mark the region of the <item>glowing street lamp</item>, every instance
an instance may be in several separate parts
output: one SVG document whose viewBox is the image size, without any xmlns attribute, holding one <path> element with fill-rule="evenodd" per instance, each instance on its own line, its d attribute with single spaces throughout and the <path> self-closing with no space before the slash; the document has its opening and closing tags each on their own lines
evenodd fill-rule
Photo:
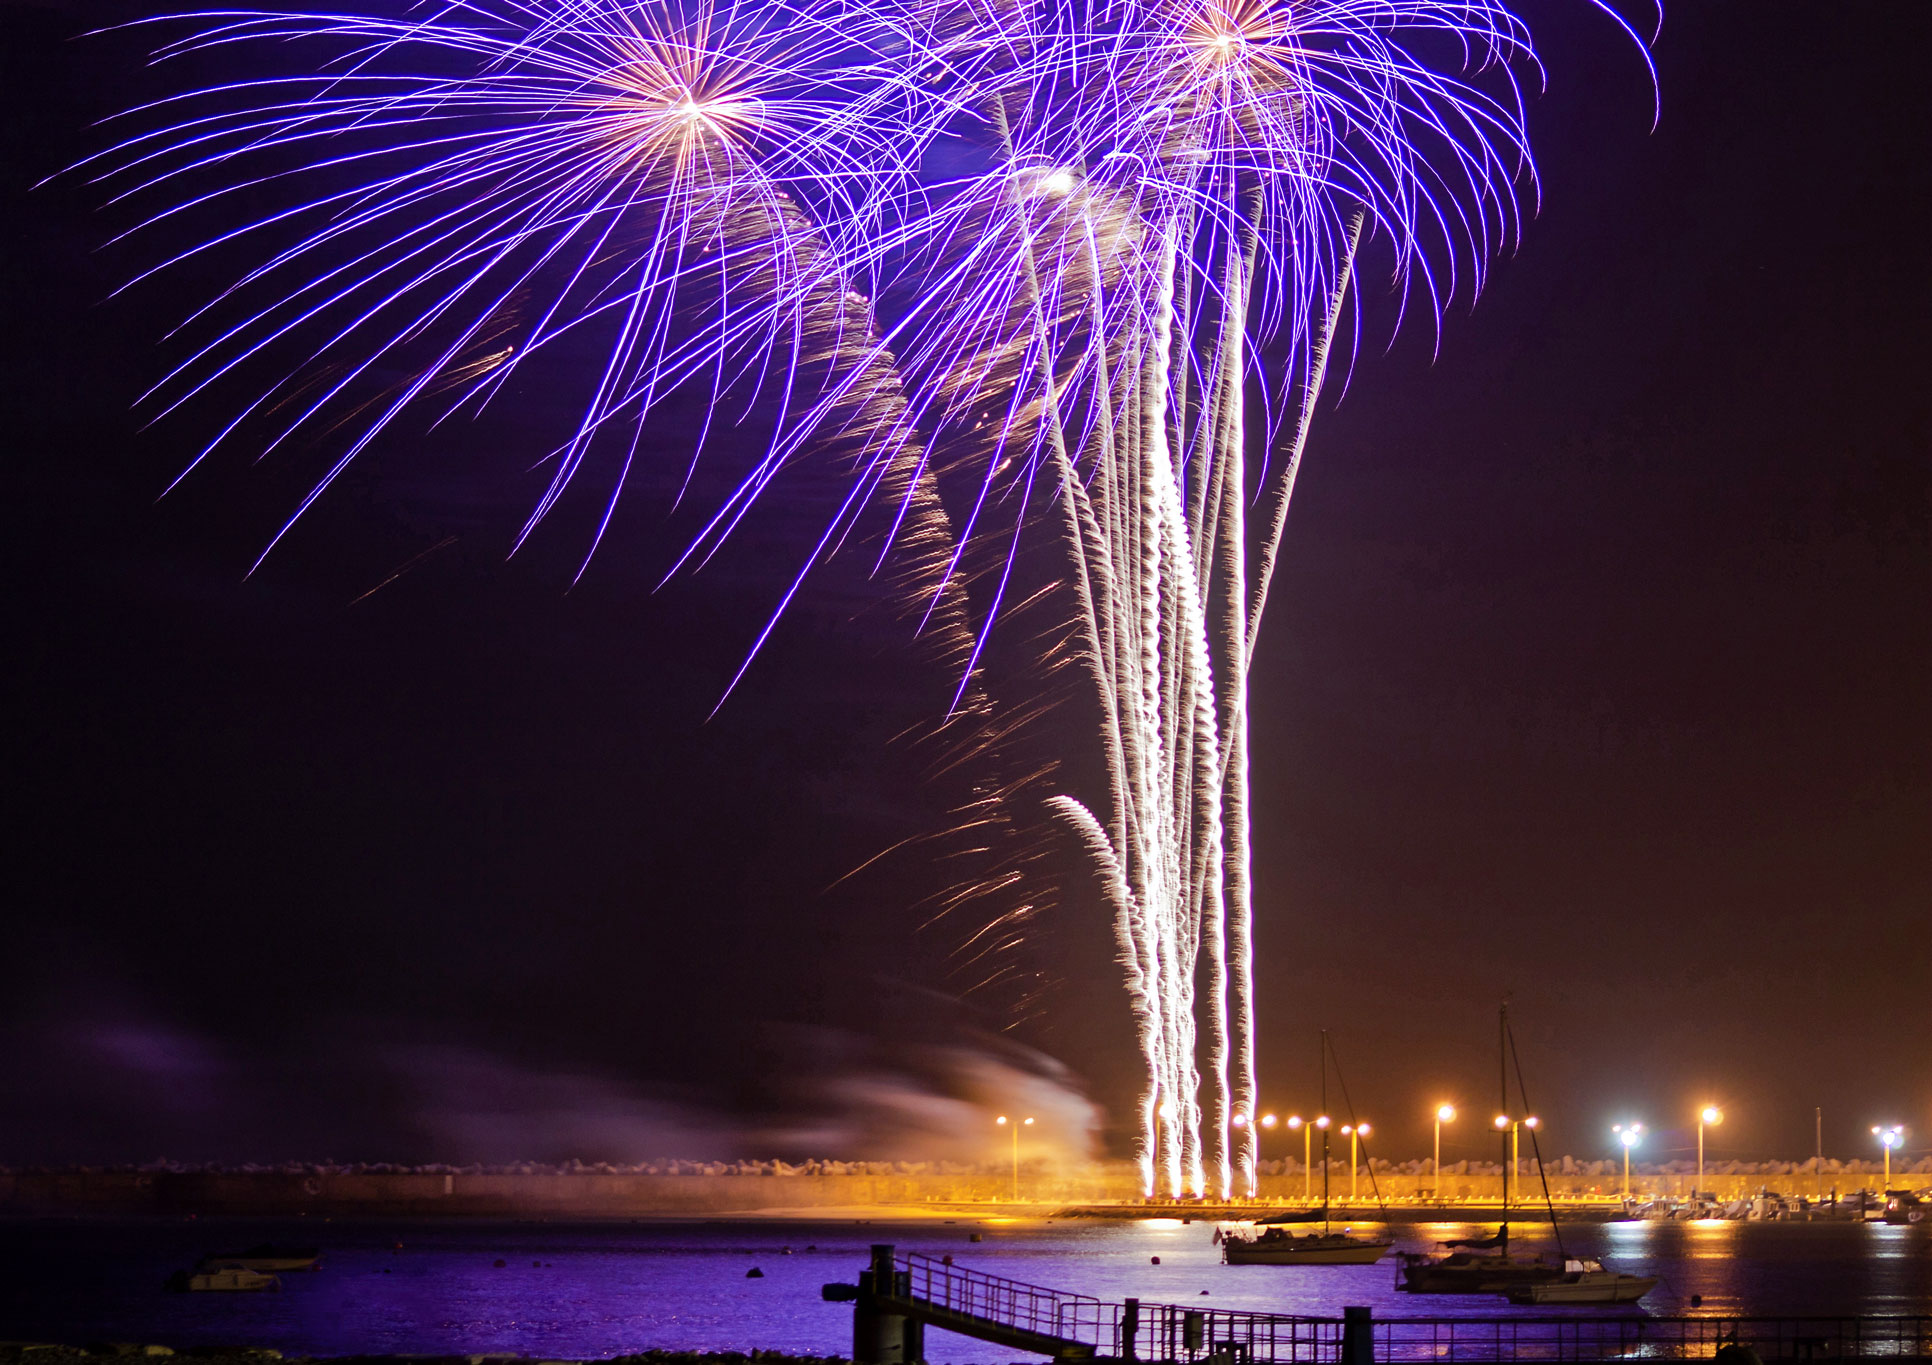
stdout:
<svg viewBox="0 0 1932 1365">
<path fill-rule="evenodd" d="M 1350 1203 L 1355 1203 L 1357 1196 L 1357 1141 L 1368 1136 L 1372 1130 L 1368 1123 L 1363 1122 L 1355 1125 L 1345 1125 L 1339 1130 L 1350 1137 L 1350 1164 L 1351 1168 Z"/>
<path fill-rule="evenodd" d="M 1507 1129 L 1510 1136 L 1510 1146 L 1509 1181 L 1505 1183 L 1504 1196 L 1504 1207 L 1506 1211 L 1511 1205 L 1509 1183 L 1520 1183 L 1520 1129 L 1525 1126 L 1533 1130 L 1540 1126 L 1540 1119 L 1534 1116 L 1517 1119 L 1508 1115 L 1498 1114 L 1493 1121 L 1495 1127 L 1500 1131 Z"/>
<path fill-rule="evenodd" d="M 1707 1125 L 1714 1126 L 1721 1123 L 1723 1119 L 1722 1111 L 1714 1105 L 1707 1105 L 1699 1112 L 1698 1135 L 1697 1191 L 1696 1197 L 1701 1199 L 1701 1192 L 1704 1186 L 1705 1164 L 1705 1129 Z"/>
<path fill-rule="evenodd" d="M 1305 1203 L 1312 1203 L 1312 1158 L 1310 1129 L 1320 1129 L 1325 1133 L 1330 1126 L 1331 1118 L 1324 1114 L 1312 1119 L 1304 1129 L 1305 1155 L 1304 1165 L 1306 1186 Z M 1327 1145 L 1325 1137 L 1324 1142 L 1325 1182 L 1326 1178 Z"/>
<path fill-rule="evenodd" d="M 1440 1203 L 1440 1136 L 1442 1123 L 1455 1121 L 1456 1111 L 1452 1105 L 1446 1103 L 1439 1105 L 1435 1113 L 1434 1136 L 1434 1155 L 1432 1168 L 1435 1199 Z"/>
<path fill-rule="evenodd" d="M 1889 1195 L 1890 1177 L 1890 1157 L 1893 1150 L 1903 1144 L 1903 1127 L 1895 1124 L 1889 1127 L 1875 1127 L 1871 1130 L 1882 1146 L 1884 1158 L 1884 1187 L 1881 1191 L 1881 1196 Z"/>
<path fill-rule="evenodd" d="M 1643 1125 L 1637 1123 L 1613 1125 L 1613 1129 L 1622 1145 L 1624 1154 L 1623 1198 L 1627 1201 L 1631 1198 L 1630 1172 L 1630 1153 L 1632 1148 L 1640 1142 Z"/>
<path fill-rule="evenodd" d="M 1035 1119 L 1031 1117 L 1010 1119 L 1005 1115 L 1001 1115 L 996 1118 L 996 1124 L 1009 1128 L 1011 1132 L 1012 1170 L 1012 1200 L 1017 1203 L 1019 1199 L 1019 1132 L 1022 1127 L 1034 1125 Z"/>
</svg>

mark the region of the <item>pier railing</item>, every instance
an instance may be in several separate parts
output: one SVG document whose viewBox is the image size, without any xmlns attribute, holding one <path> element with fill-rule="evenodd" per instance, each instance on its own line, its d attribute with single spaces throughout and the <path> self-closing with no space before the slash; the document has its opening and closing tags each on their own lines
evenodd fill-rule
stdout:
<svg viewBox="0 0 1932 1365">
<path fill-rule="evenodd" d="M 1723 1347 L 1735 1344 L 1751 1347 L 1763 1362 L 1932 1359 L 1932 1317 L 1810 1317 L 1714 1316 L 1662 1317 L 1622 1314 L 1463 1318 L 1384 1318 L 1373 1322 L 1373 1355 L 1376 1362 L 1603 1362 L 1628 1359 L 1689 1360 L 1710 1359 Z"/>
<path fill-rule="evenodd" d="M 913 1253 L 896 1255 L 894 1262 L 909 1296 L 947 1314 L 982 1320 L 1104 1350 L 1117 1332 L 1122 1305 L 953 1266 L 948 1259 Z"/>
<path fill-rule="evenodd" d="M 1639 1313 L 1579 1313 L 1501 1317 L 1374 1317 L 1365 1310 L 1349 1310 L 1349 1318 L 1276 1314 L 1128 1301 L 1113 1303 L 954 1266 L 949 1259 L 882 1248 L 893 1267 L 893 1297 L 936 1327 L 973 1334 L 975 1325 L 1017 1330 L 1062 1344 L 1061 1356 L 1210 1365 L 1406 1365 L 1411 1362 L 1577 1365 L 1624 1360 L 1708 1360 L 1726 1345 L 1750 1346 L 1764 1362 L 1932 1359 L 1932 1316 L 1859 1317 L 1651 1316 Z"/>
</svg>

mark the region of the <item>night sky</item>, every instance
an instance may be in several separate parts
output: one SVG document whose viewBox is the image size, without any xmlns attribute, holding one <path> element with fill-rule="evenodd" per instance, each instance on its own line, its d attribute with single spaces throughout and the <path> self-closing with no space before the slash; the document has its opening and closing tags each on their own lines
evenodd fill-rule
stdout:
<svg viewBox="0 0 1932 1365">
<path fill-rule="evenodd" d="M 950 875 L 916 844 L 841 882 L 872 854 L 944 823 L 950 789 L 912 729 L 944 708 L 949 682 L 853 556 L 816 580 L 735 695 L 710 714 L 815 528 L 823 488 L 763 512 L 714 567 L 658 588 L 693 511 L 670 511 L 679 453 L 633 499 L 590 574 L 570 588 L 586 524 L 567 518 L 505 557 L 537 489 L 515 416 L 387 452 L 352 477 L 256 576 L 246 570 L 304 487 L 301 460 L 224 461 L 155 501 L 208 429 L 190 419 L 143 430 L 129 405 L 162 371 L 158 337 L 214 280 L 193 277 L 104 301 L 145 259 L 117 248 L 85 184 L 29 185 L 101 144 L 89 122 L 151 89 L 127 40 L 67 41 L 94 21 L 138 10 L 100 2 L 1 6 L 4 99 L 8 666 L 6 965 L 0 1012 L 0 1161 L 642 1159 L 662 1155 L 983 1155 L 975 1111 L 1032 1105 L 1073 1142 L 1093 1105 L 1099 1146 L 1122 1152 L 1138 1068 L 1103 904 L 1062 857 L 1032 865 L 1048 903 L 1019 958 L 1037 995 L 974 984 L 954 952 L 972 928 L 919 908 Z M 1661 124 L 1638 56 L 1581 0 L 1532 0 L 1552 88 L 1533 108 L 1544 205 L 1479 302 L 1385 346 L 1390 303 L 1375 285 L 1347 396 L 1325 404 L 1310 444 L 1253 681 L 1262 1077 L 1268 1107 L 1312 1108 L 1317 1029 L 1331 1029 L 1358 1113 L 1379 1123 L 1382 1155 L 1422 1155 L 1435 1103 L 1494 1104 L 1496 1004 L 1510 997 L 1531 1096 L 1556 1151 L 1607 1156 L 1611 1122 L 1637 1117 L 1659 1133 L 1650 1155 L 1684 1155 L 1697 1103 L 1725 1105 L 1715 1156 L 1808 1156 L 1817 1105 L 1831 1155 L 1870 1156 L 1872 1123 L 1907 1123 L 1908 1151 L 1932 1148 L 1932 243 L 1924 60 L 1932 10 L 1918 0 L 1681 0 L 1660 38 Z M 1071 700 L 1028 741 L 1077 777 L 1092 741 Z M 1481 1122 L 1445 1134 L 1445 1156 L 1489 1154 Z"/>
</svg>

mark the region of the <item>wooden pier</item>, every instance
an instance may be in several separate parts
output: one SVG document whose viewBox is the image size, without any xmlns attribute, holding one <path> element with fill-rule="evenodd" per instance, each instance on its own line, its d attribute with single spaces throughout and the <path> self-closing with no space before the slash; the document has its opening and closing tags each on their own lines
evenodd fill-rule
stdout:
<svg viewBox="0 0 1932 1365">
<path fill-rule="evenodd" d="M 1932 1360 L 1932 1317 L 1655 1317 L 1637 1311 L 1526 1316 L 1376 1318 L 1368 1307 L 1348 1307 L 1340 1317 L 1288 1315 L 1150 1303 L 1130 1298 L 1117 1304 L 956 1267 L 949 1257 L 897 1253 L 890 1244 L 876 1244 L 857 1285 L 827 1284 L 825 1299 L 854 1303 L 854 1365 L 916 1365 L 925 1360 L 924 1331 L 929 1325 L 1039 1358 L 1071 1362 L 1144 1362 L 1148 1365 L 1380 1365 L 1478 1363 L 1485 1365 L 1590 1365 L 1625 1360 L 1721 1360 L 1733 1365 L 1874 1360 L 1901 1362 Z"/>
</svg>

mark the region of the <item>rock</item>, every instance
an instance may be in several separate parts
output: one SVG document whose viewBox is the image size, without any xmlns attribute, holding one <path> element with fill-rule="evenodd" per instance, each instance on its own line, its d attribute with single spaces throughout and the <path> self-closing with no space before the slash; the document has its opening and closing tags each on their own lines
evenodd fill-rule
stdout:
<svg viewBox="0 0 1932 1365">
<path fill-rule="evenodd" d="M 760 1268 L 755 1266 L 747 1270 L 745 1277 L 749 1279 L 756 1278 L 763 1278 L 764 1274 Z"/>
</svg>

